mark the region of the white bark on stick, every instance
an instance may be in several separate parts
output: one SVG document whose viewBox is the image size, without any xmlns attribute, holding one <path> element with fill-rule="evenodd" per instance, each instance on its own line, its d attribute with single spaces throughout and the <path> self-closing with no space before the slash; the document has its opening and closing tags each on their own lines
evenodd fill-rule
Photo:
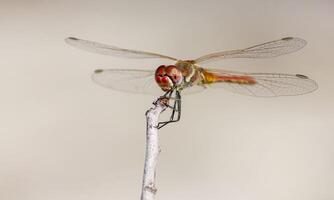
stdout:
<svg viewBox="0 0 334 200">
<path fill-rule="evenodd" d="M 165 110 L 166 106 L 161 100 L 158 100 L 153 108 L 150 108 L 146 113 L 147 122 L 146 143 L 146 150 L 144 170 L 142 189 L 141 200 L 155 200 L 157 190 L 155 185 L 156 181 L 156 168 L 158 156 L 160 151 L 159 149 L 158 130 L 157 128 L 159 120 L 159 114 Z"/>
</svg>

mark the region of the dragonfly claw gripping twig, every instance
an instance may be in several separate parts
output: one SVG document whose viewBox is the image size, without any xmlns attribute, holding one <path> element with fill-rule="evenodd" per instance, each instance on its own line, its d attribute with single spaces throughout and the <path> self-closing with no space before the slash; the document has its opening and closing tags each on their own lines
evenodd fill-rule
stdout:
<svg viewBox="0 0 334 200">
<path fill-rule="evenodd" d="M 170 123 L 177 122 L 180 120 L 181 114 L 181 96 L 179 91 L 178 90 L 172 90 L 167 92 L 166 93 L 166 94 L 158 99 L 158 101 L 164 100 L 168 104 L 164 104 L 169 108 L 172 109 L 172 113 L 170 117 L 170 120 L 161 122 L 158 123 L 158 127 L 157 128 L 159 129 Z M 169 104 L 169 100 L 174 100 L 174 102 L 173 106 L 170 106 Z M 175 97 L 171 97 L 174 92 L 175 91 Z M 177 116 L 176 114 L 177 112 Z"/>
</svg>

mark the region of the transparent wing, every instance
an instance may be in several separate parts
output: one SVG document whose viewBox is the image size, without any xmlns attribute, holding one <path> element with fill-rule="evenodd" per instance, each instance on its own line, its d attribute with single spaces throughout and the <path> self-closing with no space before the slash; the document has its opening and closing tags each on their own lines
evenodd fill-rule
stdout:
<svg viewBox="0 0 334 200">
<path fill-rule="evenodd" d="M 288 54 L 296 51 L 304 47 L 307 42 L 303 39 L 291 37 L 287 37 L 281 39 L 261 44 L 257 45 L 244 49 L 228 51 L 219 52 L 206 55 L 193 60 L 197 63 L 201 63 L 218 60 L 228 58 L 266 58 L 279 56 L 284 54 Z"/>
<path fill-rule="evenodd" d="M 191 86 L 186 88 L 181 91 L 181 95 L 187 95 L 199 93 L 205 90 L 206 89 L 208 89 L 205 86 L 201 85 L 193 85 Z"/>
<path fill-rule="evenodd" d="M 159 54 L 154 53 L 135 50 L 126 49 L 110 45 L 103 44 L 86 40 L 70 37 L 65 39 L 65 42 L 73 46 L 87 51 L 105 55 L 118 56 L 130 58 L 161 58 L 168 59 L 176 61 L 177 59 L 167 56 Z"/>
<path fill-rule="evenodd" d="M 133 93 L 149 94 L 154 95 L 161 95 L 164 93 L 158 86 L 155 81 L 154 76 L 155 72 L 151 70 L 146 70 L 124 69 L 96 69 L 92 76 L 93 81 L 102 86 L 105 87 L 121 91 Z"/>
<path fill-rule="evenodd" d="M 230 82 L 219 82 L 213 83 L 208 85 L 208 87 L 217 88 L 223 88 L 236 93 L 252 96 L 263 97 L 289 96 L 310 93 L 318 88 L 317 84 L 314 80 L 310 79 L 306 76 L 298 74 L 291 74 L 269 73 L 248 73 L 232 72 L 214 69 L 210 69 L 206 71 L 216 74 L 220 76 L 249 76 L 253 78 L 256 82 L 255 84 L 250 84 Z"/>
</svg>

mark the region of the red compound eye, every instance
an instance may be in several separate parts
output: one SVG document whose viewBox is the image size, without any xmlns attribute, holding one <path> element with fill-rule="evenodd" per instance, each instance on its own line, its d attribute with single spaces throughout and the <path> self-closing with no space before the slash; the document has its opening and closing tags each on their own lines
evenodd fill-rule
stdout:
<svg viewBox="0 0 334 200">
<path fill-rule="evenodd" d="M 155 74 L 157 75 L 155 76 L 164 76 L 166 73 L 166 66 L 164 65 L 159 66 L 156 70 Z"/>
<path fill-rule="evenodd" d="M 180 84 L 182 79 L 182 74 L 178 68 L 174 65 L 170 65 L 166 67 L 166 73 L 172 80 L 174 84 Z"/>
<path fill-rule="evenodd" d="M 168 83 L 168 77 L 165 76 L 161 78 L 161 82 L 164 83 Z"/>
<path fill-rule="evenodd" d="M 156 70 L 155 75 L 155 79 L 160 88 L 164 91 L 168 91 L 169 90 L 174 86 L 173 78 L 174 77 L 167 74 L 167 67 L 164 65 L 160 65 Z"/>
</svg>

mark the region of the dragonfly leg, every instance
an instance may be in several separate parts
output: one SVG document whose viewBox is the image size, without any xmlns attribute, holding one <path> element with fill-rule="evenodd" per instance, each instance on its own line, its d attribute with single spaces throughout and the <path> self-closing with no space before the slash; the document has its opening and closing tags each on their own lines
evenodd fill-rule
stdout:
<svg viewBox="0 0 334 200">
<path fill-rule="evenodd" d="M 175 100 L 179 103 L 177 104 L 178 106 L 178 110 L 177 108 L 178 114 L 177 121 L 179 121 L 181 117 L 181 96 L 179 91 L 176 92 L 177 100 Z"/>
<path fill-rule="evenodd" d="M 181 112 L 181 96 L 179 92 L 180 91 L 176 91 L 175 97 L 176 97 L 174 101 L 174 104 L 172 114 L 170 120 L 171 121 L 176 122 L 180 120 Z M 174 120 L 174 116 L 175 112 L 178 112 L 178 115 L 176 120 Z"/>
<path fill-rule="evenodd" d="M 175 98 L 174 102 L 174 106 L 170 108 L 173 110 L 172 111 L 171 118 L 170 116 L 170 120 L 171 122 L 174 118 L 174 116 L 176 111 L 177 101 Z"/>
<path fill-rule="evenodd" d="M 174 89 L 172 89 L 168 91 L 161 97 L 164 97 L 171 98 L 172 94 L 174 91 Z"/>
<path fill-rule="evenodd" d="M 177 122 L 180 120 L 181 116 L 181 97 L 180 92 L 176 90 L 175 96 L 174 105 L 171 109 L 173 110 L 169 121 L 160 122 L 159 121 L 158 126 L 157 128 L 159 129 L 170 123 Z M 175 120 L 175 114 L 177 111 L 177 116 Z"/>
<path fill-rule="evenodd" d="M 157 100 L 154 102 L 152 103 L 155 105 L 156 105 L 158 101 L 163 101 L 163 103 L 164 103 L 166 107 L 173 108 L 168 104 L 170 103 L 168 103 L 171 98 L 172 98 L 171 96 L 173 92 L 173 90 L 170 90 L 168 91 L 162 96 Z"/>
<path fill-rule="evenodd" d="M 173 91 L 174 93 L 175 88 L 171 88 L 173 89 L 169 90 L 162 96 L 156 101 L 158 101 L 162 99 L 166 99 L 171 100 L 169 99 L 174 99 L 176 98 L 172 97 Z M 173 107 L 168 104 L 166 104 L 166 106 L 172 109 L 174 109 L 174 107 Z M 154 104 L 157 102 L 152 103 Z"/>
</svg>

